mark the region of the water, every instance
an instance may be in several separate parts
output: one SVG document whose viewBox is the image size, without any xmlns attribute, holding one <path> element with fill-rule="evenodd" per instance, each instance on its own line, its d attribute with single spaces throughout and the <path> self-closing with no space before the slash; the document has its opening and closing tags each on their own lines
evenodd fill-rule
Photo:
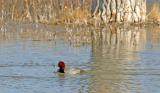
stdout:
<svg viewBox="0 0 160 93">
<path fill-rule="evenodd" d="M 3 31 L 0 32 L 0 78 L 0 89 L 2 93 L 63 93 L 61 92 L 70 93 L 159 93 L 160 91 L 159 86 L 160 88 L 160 41 L 159 34 L 160 36 L 159 28 L 144 28 L 134 27 L 129 29 L 127 28 L 117 28 L 113 29 L 112 27 L 106 28 L 108 27 L 97 29 L 91 28 L 87 29 L 92 32 L 93 32 L 91 37 L 85 37 L 88 42 L 84 42 L 83 40 L 85 35 L 77 35 L 78 31 L 74 36 L 76 36 L 70 40 L 71 37 L 65 36 L 57 32 L 57 36 L 53 38 L 52 34 L 53 32 L 49 30 L 43 31 L 36 30 L 31 27 L 25 29 L 18 27 L 15 32 L 13 28 L 5 32 Z M 59 60 L 63 60 L 69 65 L 73 67 L 78 67 L 82 69 L 86 70 L 86 73 L 75 75 L 61 75 L 53 73 L 56 69 L 56 65 Z M 79 37 L 83 42 L 79 41 Z M 43 28 L 44 30 L 47 28 Z"/>
<path fill-rule="evenodd" d="M 1 85 L 0 83 L 0 88 L 3 93 L 61 93 L 62 91 L 66 91 L 66 93 L 77 93 L 83 85 L 86 85 L 86 82 L 83 81 L 88 77 L 84 75 L 80 76 L 67 76 L 63 79 L 54 73 L 53 73 L 55 70 L 55 66 L 59 60 L 65 60 L 67 64 L 75 66 L 79 66 L 84 65 L 88 63 L 89 55 L 85 55 L 90 53 L 89 46 L 86 46 L 82 48 L 76 49 L 69 46 L 69 45 L 62 42 L 55 44 L 51 41 L 52 42 L 39 42 L 19 40 L 14 40 L 10 42 L 3 42 L 0 46 L 0 59 L 1 57 L 0 64 L 0 79 Z"/>
</svg>

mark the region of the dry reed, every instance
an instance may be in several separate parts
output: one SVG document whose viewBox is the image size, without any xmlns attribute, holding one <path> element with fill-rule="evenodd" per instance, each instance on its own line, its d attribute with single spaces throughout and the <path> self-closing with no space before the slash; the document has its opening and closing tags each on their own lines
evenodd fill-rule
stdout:
<svg viewBox="0 0 160 93">
<path fill-rule="evenodd" d="M 159 3 L 157 2 L 155 2 L 152 7 L 150 13 L 149 11 L 148 17 L 149 21 L 155 22 L 160 21 L 160 10 Z"/>
<path fill-rule="evenodd" d="M 87 21 L 89 17 L 89 13 L 88 10 L 84 10 L 80 8 L 77 8 L 73 10 L 69 8 L 65 7 L 64 11 L 62 12 L 61 13 L 59 17 L 58 15 L 56 22 L 60 23 L 73 24 L 71 23 L 78 24 L 87 24 Z"/>
<path fill-rule="evenodd" d="M 1 0 L 0 3 L 1 4 L 0 9 L 1 13 L 0 18 L 6 21 L 26 21 L 33 22 L 50 23 L 60 23 L 58 22 L 67 23 L 77 23 L 86 21 L 88 16 L 90 9 L 91 0 Z"/>
</svg>

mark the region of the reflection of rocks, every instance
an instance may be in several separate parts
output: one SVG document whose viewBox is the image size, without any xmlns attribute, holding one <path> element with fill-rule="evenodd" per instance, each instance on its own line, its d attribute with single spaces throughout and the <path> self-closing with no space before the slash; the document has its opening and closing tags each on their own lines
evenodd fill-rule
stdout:
<svg viewBox="0 0 160 93">
<path fill-rule="evenodd" d="M 62 33 L 64 34 L 60 33 L 59 34 L 63 35 L 63 39 L 67 40 L 72 43 L 70 44 L 75 44 L 82 45 L 82 43 L 84 44 L 88 44 L 92 43 L 92 42 L 101 44 L 100 43 L 104 45 L 111 45 L 115 47 L 117 47 L 121 45 L 131 47 L 136 47 L 138 48 L 139 46 L 143 47 L 143 44 L 139 45 L 140 39 L 141 41 L 145 38 L 145 34 L 140 34 L 144 32 L 144 28 L 134 27 L 129 28 L 121 27 L 117 27 L 113 25 L 103 28 L 99 28 L 79 27 L 66 27 L 66 32 Z"/>
<path fill-rule="evenodd" d="M 94 36 L 93 34 L 94 41 L 95 39 L 94 43 L 101 43 L 103 45 L 108 45 L 113 47 L 117 47 L 117 48 L 121 47 L 134 48 L 138 48 L 143 47 L 143 46 L 145 42 L 145 32 L 144 28 L 134 27 L 133 29 L 132 27 L 130 28 L 118 27 L 110 26 L 106 28 L 104 28 L 100 31 L 96 33 L 97 32 L 93 32 Z M 144 42 L 142 43 L 139 42 Z"/>
<path fill-rule="evenodd" d="M 95 41 L 93 41 L 92 46 L 92 56 L 93 56 L 91 60 L 92 64 L 91 64 L 93 68 L 94 68 L 92 73 L 93 75 L 90 80 L 90 88 L 91 93 L 131 93 L 133 87 L 136 89 L 140 86 L 134 86 L 133 85 L 135 76 L 131 74 L 135 74 L 136 73 L 132 70 L 128 70 L 130 69 L 134 69 L 136 68 L 135 65 L 130 64 L 130 63 L 134 63 L 134 61 L 138 59 L 138 58 L 135 52 L 143 48 L 145 44 L 146 38 L 146 32 L 144 28 L 137 28 L 139 27 L 133 28 L 129 28 L 109 26 L 110 27 L 104 28 L 98 32 L 97 33 L 95 32 L 93 36 L 94 36 Z"/>
<path fill-rule="evenodd" d="M 127 28 L 123 27 L 119 27 L 109 26 L 109 27 L 101 29 L 102 30 L 93 33 L 93 38 L 94 40 L 92 44 L 92 56 L 91 60 L 93 69 L 92 73 L 92 77 L 90 79 L 90 85 L 89 89 L 90 93 L 133 93 L 131 92 L 137 93 L 141 93 L 143 86 L 139 83 L 139 79 L 143 73 L 143 71 L 141 74 L 139 68 L 142 67 L 138 65 L 144 64 L 139 60 L 141 60 L 139 57 L 138 52 L 144 49 L 145 45 L 147 45 L 147 47 L 159 47 L 160 39 L 159 37 L 160 33 L 160 27 L 148 27 L 150 28 L 133 27 Z M 145 41 L 150 41 L 148 42 Z"/>
</svg>

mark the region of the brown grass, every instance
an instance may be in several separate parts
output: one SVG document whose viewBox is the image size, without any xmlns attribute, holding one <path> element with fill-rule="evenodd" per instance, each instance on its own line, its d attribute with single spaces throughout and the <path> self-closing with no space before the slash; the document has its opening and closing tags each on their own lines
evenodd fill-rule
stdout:
<svg viewBox="0 0 160 93">
<path fill-rule="evenodd" d="M 70 1 L 72 0 L 63 0 L 63 4 L 61 4 L 61 8 L 58 9 L 59 11 L 56 13 L 56 17 L 52 18 L 51 23 L 58 24 L 62 24 L 60 23 L 65 24 L 87 24 L 87 21 L 90 16 L 90 8 L 91 0 L 85 0 L 85 1 L 81 6 L 80 0 L 73 0 L 73 2 Z M 58 8 L 58 6 L 54 6 L 56 7 Z M 60 3 L 62 3 L 61 1 Z"/>
<path fill-rule="evenodd" d="M 54 21 L 54 22 L 59 23 L 70 24 L 74 23 L 75 24 L 87 24 L 87 21 L 90 15 L 88 14 L 90 14 L 88 10 L 86 9 L 79 8 L 79 7 L 73 10 L 73 9 L 66 7 L 65 7 L 64 11 L 63 11 L 58 15 Z"/>
<path fill-rule="evenodd" d="M 81 0 L 0 0 L 0 11 L 4 10 L 3 11 L 4 13 L 2 14 L 1 14 L 0 18 L 6 19 L 4 20 L 7 21 L 27 21 L 32 22 L 49 23 L 56 23 L 60 22 L 67 23 L 72 23 L 85 22 L 87 19 L 90 9 L 91 4 L 91 0 L 84 0 L 84 2 L 81 2 Z M 7 14 L 4 14 L 5 12 Z"/>
<path fill-rule="evenodd" d="M 160 9 L 159 4 L 158 2 L 155 2 L 152 7 L 151 10 L 148 15 L 148 19 L 152 21 L 160 20 L 160 11 L 159 7 Z"/>
</svg>

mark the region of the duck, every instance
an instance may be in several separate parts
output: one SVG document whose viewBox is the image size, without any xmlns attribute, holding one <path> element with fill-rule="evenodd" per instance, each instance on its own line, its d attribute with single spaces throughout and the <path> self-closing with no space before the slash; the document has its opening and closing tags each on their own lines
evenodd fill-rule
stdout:
<svg viewBox="0 0 160 93">
<path fill-rule="evenodd" d="M 79 68 L 66 68 L 66 65 L 64 61 L 59 61 L 58 64 L 58 68 L 57 72 L 60 73 L 66 73 L 74 75 L 77 74 L 81 73 L 83 70 Z"/>
</svg>

